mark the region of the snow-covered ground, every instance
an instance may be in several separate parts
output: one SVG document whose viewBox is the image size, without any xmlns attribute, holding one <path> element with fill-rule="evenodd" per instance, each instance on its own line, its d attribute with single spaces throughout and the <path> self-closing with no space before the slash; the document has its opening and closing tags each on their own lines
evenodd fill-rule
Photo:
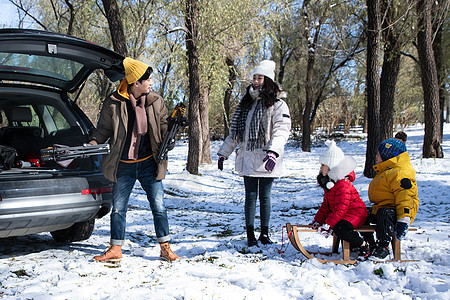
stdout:
<svg viewBox="0 0 450 300">
<path fill-rule="evenodd" d="M 402 263 L 382 263 L 362 262 L 351 266 L 328 264 L 306 259 L 287 242 L 284 226 L 287 222 L 295 224 L 306 224 L 310 222 L 322 201 L 322 190 L 316 186 L 315 177 L 319 171 L 318 156 L 325 148 L 315 146 L 310 153 L 303 153 L 292 140 L 286 148 L 285 170 L 287 176 L 275 181 L 272 193 L 271 238 L 277 244 L 247 249 L 244 228 L 244 195 L 243 180 L 233 172 L 234 156 L 225 162 L 225 168 L 222 172 L 217 169 L 215 154 L 221 142 L 212 143 L 213 164 L 202 166 L 198 176 L 188 174 L 184 169 L 187 153 L 187 144 L 180 141 L 170 154 L 169 173 L 164 181 L 169 219 L 172 236 L 172 248 L 183 260 L 171 264 L 159 260 L 159 247 L 156 241 L 151 212 L 144 193 L 138 182 L 131 197 L 128 214 L 127 242 L 124 248 L 124 258 L 120 264 L 112 266 L 94 262 L 92 258 L 106 250 L 109 240 L 109 216 L 97 221 L 95 231 L 89 240 L 66 245 L 56 244 L 48 233 L 0 240 L 0 298 L 13 299 L 326 299 L 450 299 L 449 217 L 450 213 L 450 127 L 447 123 L 443 145 L 445 159 L 422 159 L 423 126 L 408 127 L 407 147 L 417 174 L 420 202 L 419 213 L 413 226 L 418 228 L 418 232 L 409 232 L 402 244 L 402 258 L 421 261 Z M 346 154 L 355 157 L 358 163 L 355 185 L 364 201 L 368 204 L 367 190 L 370 180 L 362 175 L 365 157 L 365 140 L 337 142 Z M 315 233 L 306 233 L 301 241 L 308 249 L 328 251 L 332 241 Z M 259 218 L 255 225 L 259 227 Z"/>
</svg>

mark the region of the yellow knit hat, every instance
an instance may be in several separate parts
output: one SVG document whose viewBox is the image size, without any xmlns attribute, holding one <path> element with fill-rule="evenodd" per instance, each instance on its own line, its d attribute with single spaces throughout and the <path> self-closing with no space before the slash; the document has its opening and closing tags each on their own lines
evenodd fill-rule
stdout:
<svg viewBox="0 0 450 300">
<path fill-rule="evenodd" d="M 125 79 L 127 80 L 128 84 L 132 84 L 139 80 L 149 67 L 148 65 L 140 61 L 138 61 L 129 57 L 127 57 L 123 60 L 123 64 L 125 69 Z"/>
</svg>

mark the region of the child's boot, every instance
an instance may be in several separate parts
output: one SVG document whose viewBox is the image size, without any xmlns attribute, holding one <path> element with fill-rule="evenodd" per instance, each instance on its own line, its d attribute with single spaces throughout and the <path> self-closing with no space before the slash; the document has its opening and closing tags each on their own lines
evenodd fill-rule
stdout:
<svg viewBox="0 0 450 300">
<path fill-rule="evenodd" d="M 377 248 L 374 249 L 368 257 L 369 260 L 374 261 L 382 262 L 387 260 L 389 255 L 389 249 L 388 247 L 389 243 L 384 242 L 380 242 L 377 247 Z"/>
<path fill-rule="evenodd" d="M 367 259 L 370 254 L 371 247 L 367 241 L 363 241 L 363 243 L 360 247 L 359 249 L 358 260 L 364 261 L 367 260 Z"/>
</svg>

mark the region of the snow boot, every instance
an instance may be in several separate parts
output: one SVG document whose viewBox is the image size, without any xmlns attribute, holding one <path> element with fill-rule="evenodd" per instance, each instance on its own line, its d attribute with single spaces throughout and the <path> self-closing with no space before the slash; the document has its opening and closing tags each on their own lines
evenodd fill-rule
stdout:
<svg viewBox="0 0 450 300">
<path fill-rule="evenodd" d="M 373 261 L 382 262 L 386 261 L 389 257 L 389 248 L 386 246 L 382 245 L 378 245 L 378 246 L 368 257 L 369 260 Z"/>
<path fill-rule="evenodd" d="M 170 247 L 169 242 L 163 242 L 165 243 L 160 243 L 161 250 L 160 254 L 160 258 L 169 262 L 172 262 L 180 259 L 178 255 L 177 255 L 172 251 Z"/>
<path fill-rule="evenodd" d="M 367 241 L 364 241 L 362 245 L 361 245 L 359 249 L 358 260 L 363 261 L 367 260 L 368 256 L 369 256 L 372 248 L 373 251 L 373 249 L 369 244 Z"/>
<path fill-rule="evenodd" d="M 121 245 L 111 245 L 105 253 L 101 255 L 95 256 L 94 255 L 94 260 L 100 262 L 119 262 L 122 258 Z"/>
<path fill-rule="evenodd" d="M 257 241 L 254 234 L 254 226 L 246 226 L 247 236 L 247 241 L 248 247 L 257 246 Z"/>
<path fill-rule="evenodd" d="M 264 245 L 273 244 L 269 237 L 269 227 L 267 226 L 262 226 L 261 228 L 261 232 L 260 236 L 258 240 Z"/>
</svg>

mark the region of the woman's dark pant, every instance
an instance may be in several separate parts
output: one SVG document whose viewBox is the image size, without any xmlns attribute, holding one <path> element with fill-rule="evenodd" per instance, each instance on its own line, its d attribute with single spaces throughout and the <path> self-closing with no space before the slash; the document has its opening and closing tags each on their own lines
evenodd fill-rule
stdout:
<svg viewBox="0 0 450 300">
<path fill-rule="evenodd" d="M 254 223 L 256 208 L 256 201 L 259 194 L 260 205 L 260 209 L 261 227 L 268 227 L 270 218 L 271 210 L 271 189 L 274 178 L 250 177 L 244 175 L 245 197 L 245 218 L 247 227 L 251 226 L 254 227 Z"/>
<path fill-rule="evenodd" d="M 359 234 L 359 233 L 355 231 L 353 225 L 349 222 L 345 220 L 340 220 L 335 226 L 333 230 L 339 239 L 346 241 L 350 244 L 350 248 L 356 248 L 361 246 L 363 242 L 363 240 Z"/>
</svg>

